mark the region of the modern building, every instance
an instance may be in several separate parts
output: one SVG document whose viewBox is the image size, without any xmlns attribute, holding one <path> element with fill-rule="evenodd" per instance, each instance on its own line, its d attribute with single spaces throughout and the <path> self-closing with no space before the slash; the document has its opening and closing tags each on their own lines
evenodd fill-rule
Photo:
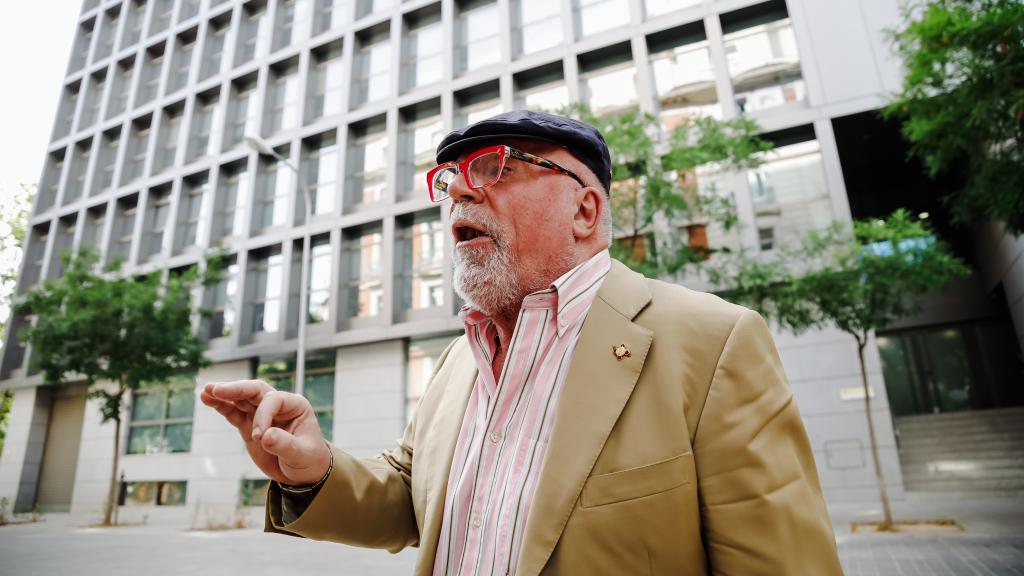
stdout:
<svg viewBox="0 0 1024 576">
<path fill-rule="evenodd" d="M 735 232 L 708 231 L 710 243 L 769 251 L 830 220 L 881 215 L 902 204 L 939 219 L 940 210 L 921 175 L 905 163 L 897 129 L 874 113 L 902 80 L 883 31 L 900 23 L 896 0 L 84 0 L 27 237 L 19 292 L 61 274 L 60 253 L 89 246 L 132 272 L 177 271 L 200 261 L 205 250 L 222 245 L 231 256 L 226 280 L 196 298 L 215 312 L 200 324 L 214 365 L 199 374 L 199 383 L 259 377 L 309 397 L 329 438 L 358 455 L 372 455 L 399 438 L 440 350 L 461 330 L 451 280 L 446 211 L 427 198 L 423 177 L 444 132 L 499 112 L 519 108 L 554 108 L 583 99 L 599 112 L 636 107 L 659 115 L 668 128 L 697 112 L 727 119 L 743 113 L 757 120 L 775 147 L 759 168 L 738 174 L 699 170 L 699 180 L 733 196 L 742 226 Z M 1024 337 L 1024 243 L 990 226 L 977 233 L 950 232 L 956 246 L 983 271 L 934 300 L 923 314 L 872 340 L 867 361 L 883 467 L 891 495 L 900 499 L 905 488 L 892 416 L 1020 403 L 1019 344 Z M 229 523 L 239 507 L 257 516 L 266 480 L 249 460 L 237 435 L 217 414 L 198 403 L 192 380 L 136 394 L 126 408 L 121 467 L 127 485 L 122 516 L 197 525 Z M 0 386 L 15 393 L 0 470 L 0 491 L 17 509 L 101 511 L 112 464 L 113 425 L 104 425 L 82 386 L 46 387 L 30 367 L 32 354 L 15 336 L 30 318 L 14 316 L 0 365 Z M 827 330 L 797 337 L 778 332 L 777 342 L 809 433 L 827 497 L 833 501 L 875 498 L 855 341 L 838 331 Z M 305 186 L 311 199 L 307 358 L 303 381 L 295 379 Z M 246 146 L 245 136 L 256 135 L 287 160 L 287 165 Z"/>
</svg>

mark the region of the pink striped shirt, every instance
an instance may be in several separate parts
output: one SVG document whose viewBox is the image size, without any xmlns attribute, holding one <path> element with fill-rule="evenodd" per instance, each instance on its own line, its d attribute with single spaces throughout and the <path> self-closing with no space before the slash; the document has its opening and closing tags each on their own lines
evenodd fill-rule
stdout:
<svg viewBox="0 0 1024 576">
<path fill-rule="evenodd" d="M 491 367 L 496 348 L 497 329 L 491 319 L 479 311 L 466 307 L 460 313 L 479 372 L 464 416 L 449 477 L 441 532 L 433 575 L 438 576 L 457 575 L 514 574 L 526 522 L 531 507 L 561 391 L 585 317 L 611 264 L 607 250 L 601 252 L 556 280 L 549 289 L 528 295 L 523 301 L 499 381 L 495 382 Z"/>
</svg>

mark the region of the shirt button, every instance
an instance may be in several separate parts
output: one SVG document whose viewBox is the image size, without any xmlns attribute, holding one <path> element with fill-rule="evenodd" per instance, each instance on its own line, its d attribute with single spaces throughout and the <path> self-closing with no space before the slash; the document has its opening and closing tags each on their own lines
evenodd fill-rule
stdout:
<svg viewBox="0 0 1024 576">
<path fill-rule="evenodd" d="M 501 438 L 501 433 L 497 431 L 494 431 L 490 433 L 489 437 L 492 442 L 495 443 L 499 442 Z"/>
<path fill-rule="evenodd" d="M 472 525 L 475 527 L 480 527 L 482 523 L 480 516 L 474 516 L 471 521 Z"/>
</svg>

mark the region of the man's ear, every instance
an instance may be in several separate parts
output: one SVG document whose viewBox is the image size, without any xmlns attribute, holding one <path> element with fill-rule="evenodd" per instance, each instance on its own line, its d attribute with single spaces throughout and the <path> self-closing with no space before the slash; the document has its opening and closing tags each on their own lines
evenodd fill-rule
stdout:
<svg viewBox="0 0 1024 576">
<path fill-rule="evenodd" d="M 591 237 L 598 231 L 603 205 L 607 200 L 601 191 L 590 186 L 576 190 L 576 210 L 573 223 L 573 234 L 576 239 L 581 240 Z"/>
</svg>

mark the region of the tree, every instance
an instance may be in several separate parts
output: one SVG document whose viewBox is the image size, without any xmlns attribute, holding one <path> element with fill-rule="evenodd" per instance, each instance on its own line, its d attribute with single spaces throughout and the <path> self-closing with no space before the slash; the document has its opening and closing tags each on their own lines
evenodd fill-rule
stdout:
<svg viewBox="0 0 1024 576">
<path fill-rule="evenodd" d="M 903 119 L 902 132 L 911 144 L 911 154 L 921 159 L 931 177 L 959 177 L 965 162 L 967 167 L 962 188 L 945 199 L 958 222 L 971 223 L 980 218 L 1004 221 L 1013 233 L 1024 233 L 1024 4 L 1017 0 L 916 0 L 906 8 L 904 27 L 893 34 L 897 50 L 906 68 L 903 89 L 884 111 L 887 116 Z"/>
<path fill-rule="evenodd" d="M 796 334 L 833 324 L 856 340 L 873 464 L 884 514 L 883 529 L 891 526 L 893 522 L 878 455 L 864 355 L 870 334 L 920 310 L 922 296 L 940 290 L 958 276 L 967 276 L 970 271 L 962 261 L 948 253 L 944 244 L 935 237 L 924 222 L 912 218 L 906 210 L 898 210 L 884 220 L 855 221 L 852 230 L 837 223 L 825 231 L 809 233 L 802 245 L 794 249 L 778 251 L 773 258 L 761 260 L 742 256 L 732 259 L 731 266 L 714 270 L 712 281 L 719 285 L 727 285 L 726 293 L 730 299 L 753 308 L 782 327 Z"/>
<path fill-rule="evenodd" d="M 35 322 L 23 330 L 21 338 L 32 347 L 34 365 L 41 371 L 47 385 L 85 380 L 89 399 L 99 399 L 102 421 L 115 423 L 114 454 L 108 498 L 103 524 L 109 526 L 117 500 L 117 474 L 119 461 L 122 409 L 125 395 L 144 386 L 163 384 L 171 377 L 190 376 L 209 363 L 204 356 L 205 344 L 193 330 L 190 291 L 197 284 L 209 285 L 219 279 L 220 261 L 211 259 L 206 271 L 199 274 L 194 266 L 183 274 L 171 274 L 163 284 L 159 271 L 139 277 L 115 275 L 116 267 L 96 272 L 96 255 L 86 252 L 73 257 L 65 255 L 65 271 L 59 279 L 47 281 L 26 293 L 23 300 L 17 304 L 18 311 L 34 316 Z"/>
<path fill-rule="evenodd" d="M 35 185 L 21 185 L 20 190 L 10 195 L 3 194 L 6 199 L 0 206 L 0 339 L 6 335 L 6 325 L 10 315 L 11 300 L 16 289 L 17 277 L 23 255 L 22 245 L 34 195 L 36 191 Z M 0 454 L 2 454 L 6 430 L 7 420 L 13 396 L 8 390 L 0 391 Z M 0 351 L 4 342 L 0 340 Z"/>
<path fill-rule="evenodd" d="M 632 110 L 617 114 L 597 116 L 584 104 L 576 104 L 560 112 L 574 116 L 598 128 L 609 146 L 613 168 L 611 198 L 613 224 L 620 239 L 611 246 L 611 254 L 631 268 L 650 277 L 672 277 L 683 273 L 688 266 L 702 264 L 716 249 L 709 247 L 705 239 L 692 231 L 704 232 L 707 223 L 714 222 L 727 232 L 738 224 L 732 196 L 709 186 L 699 186 L 697 171 L 699 167 L 712 166 L 725 172 L 758 166 L 760 153 L 771 149 L 771 144 L 757 137 L 758 125 L 750 119 L 743 118 L 721 121 L 708 117 L 697 116 L 667 132 L 662 129 L 660 119 L 655 115 Z M 689 225 L 690 237 L 684 241 L 677 227 L 680 223 Z"/>
</svg>

